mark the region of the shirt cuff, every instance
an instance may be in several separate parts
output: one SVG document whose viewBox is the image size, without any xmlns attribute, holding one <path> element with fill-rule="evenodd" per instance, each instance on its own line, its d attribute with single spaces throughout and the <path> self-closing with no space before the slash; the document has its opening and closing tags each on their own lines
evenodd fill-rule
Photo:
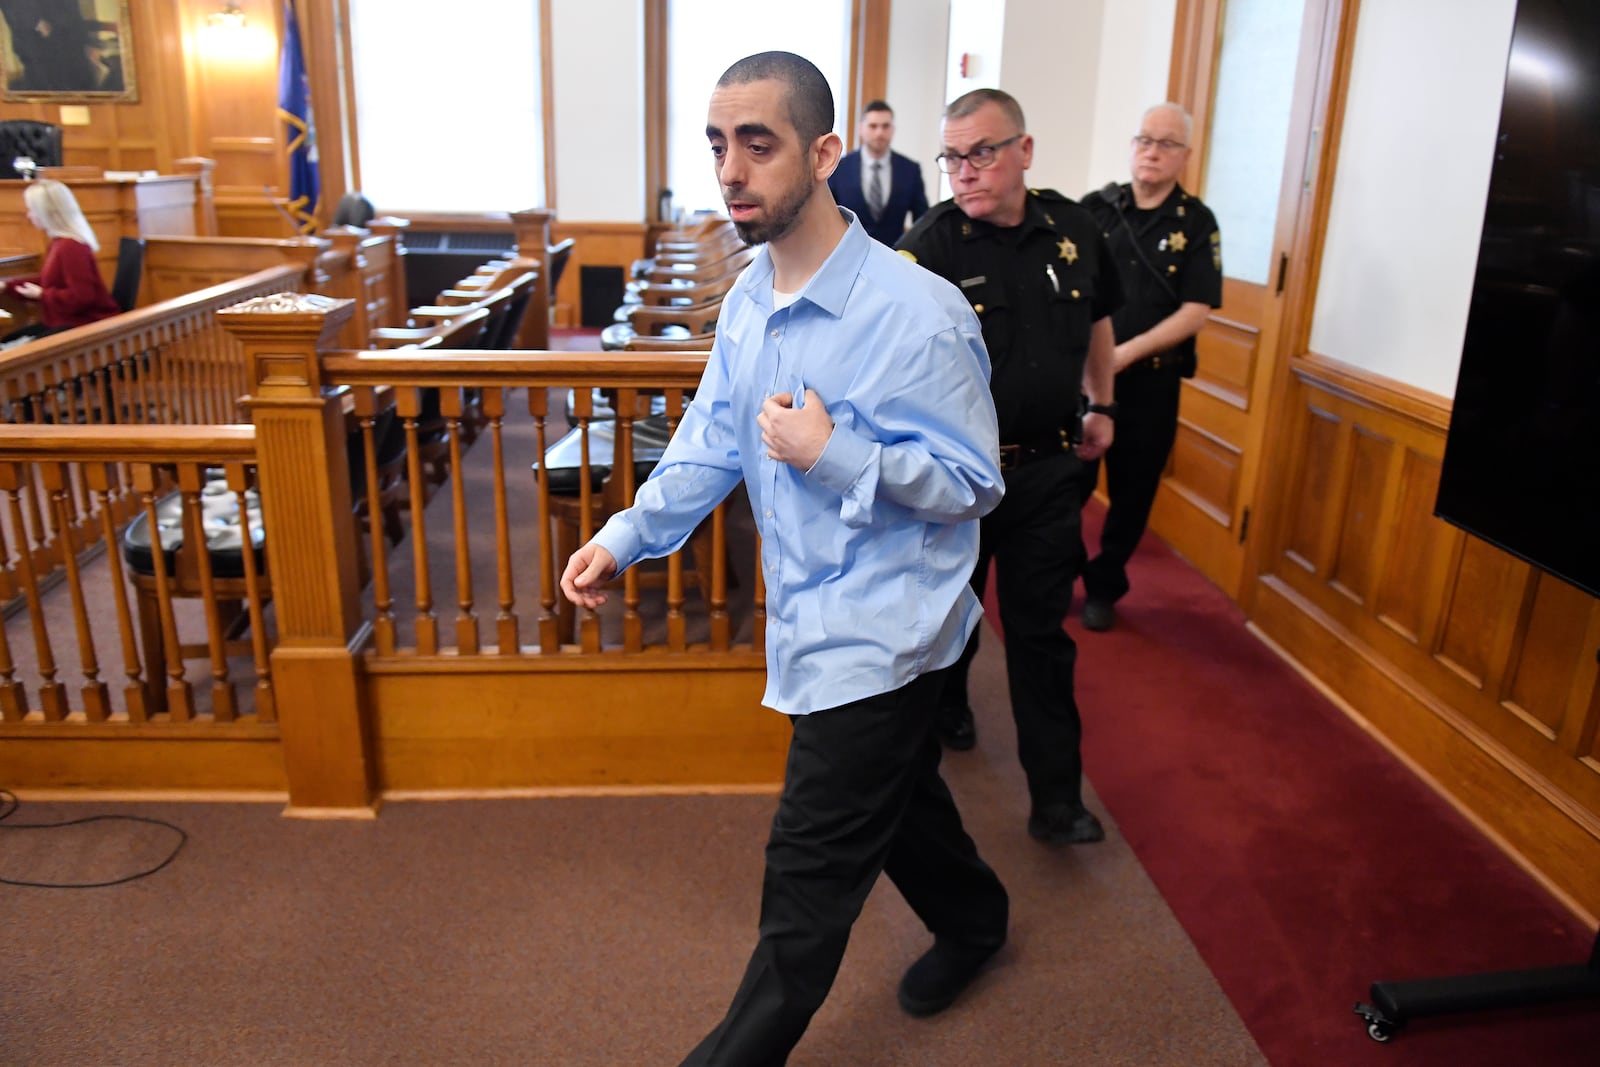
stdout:
<svg viewBox="0 0 1600 1067">
<path fill-rule="evenodd" d="M 600 531 L 593 538 L 594 542 L 608 551 L 616 562 L 618 574 L 637 561 L 642 550 L 642 540 L 639 534 L 623 517 L 623 512 L 611 517 Z"/>
<path fill-rule="evenodd" d="M 878 465 L 872 461 L 882 447 L 836 424 L 822 453 L 805 477 L 840 494 L 842 501 L 840 516 L 845 525 L 853 528 L 865 526 L 870 521 L 873 501 L 876 495 Z"/>
</svg>

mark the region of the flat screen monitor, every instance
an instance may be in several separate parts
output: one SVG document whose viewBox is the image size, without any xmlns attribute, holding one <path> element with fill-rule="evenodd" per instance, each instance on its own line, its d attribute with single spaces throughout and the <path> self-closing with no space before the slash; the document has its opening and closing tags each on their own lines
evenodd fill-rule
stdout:
<svg viewBox="0 0 1600 1067">
<path fill-rule="evenodd" d="M 1437 516 L 1595 595 L 1600 597 L 1600 5 L 1590 0 L 1522 0 L 1518 5 L 1475 281 L 1436 506 Z"/>
</svg>

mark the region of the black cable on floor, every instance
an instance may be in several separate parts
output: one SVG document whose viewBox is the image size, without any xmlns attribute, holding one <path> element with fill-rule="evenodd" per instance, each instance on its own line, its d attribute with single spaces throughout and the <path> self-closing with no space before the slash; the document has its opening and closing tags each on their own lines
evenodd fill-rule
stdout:
<svg viewBox="0 0 1600 1067">
<path fill-rule="evenodd" d="M 179 836 L 171 852 L 158 865 L 114 880 L 91 883 L 54 883 L 7 879 L 0 876 L 0 884 L 21 887 L 63 889 L 83 889 L 109 887 L 127 883 L 153 875 L 168 866 L 176 857 L 188 838 L 187 833 L 176 825 L 156 818 L 128 815 L 97 815 L 51 823 L 23 824 L 8 824 L 4 822 L 21 807 L 18 798 L 8 790 L 0 787 L 0 831 L 18 831 L 55 829 L 103 821 L 125 821 L 151 824 L 171 830 Z"/>
</svg>

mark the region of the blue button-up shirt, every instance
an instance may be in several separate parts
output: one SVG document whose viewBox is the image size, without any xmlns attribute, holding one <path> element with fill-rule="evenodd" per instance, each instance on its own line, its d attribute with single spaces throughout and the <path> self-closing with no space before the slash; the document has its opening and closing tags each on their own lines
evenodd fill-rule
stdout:
<svg viewBox="0 0 1600 1067">
<path fill-rule="evenodd" d="M 988 384 L 989 364 L 978 320 L 956 287 L 870 239 L 851 213 L 841 209 L 851 226 L 791 306 L 774 310 L 771 253 L 764 247 L 723 301 L 713 348 L 701 383 L 653 476 L 637 490 L 635 506 L 612 517 L 595 538 L 623 567 L 680 549 L 702 518 L 744 478 L 760 534 L 767 593 L 767 706 L 800 715 L 890 691 L 957 660 L 982 611 L 968 584 L 977 558 L 978 520 L 1002 498 L 996 416 Z M 835 426 L 820 458 L 808 472 L 768 458 L 756 418 L 766 397 L 790 391 L 800 404 L 807 388 L 817 391 Z"/>
</svg>

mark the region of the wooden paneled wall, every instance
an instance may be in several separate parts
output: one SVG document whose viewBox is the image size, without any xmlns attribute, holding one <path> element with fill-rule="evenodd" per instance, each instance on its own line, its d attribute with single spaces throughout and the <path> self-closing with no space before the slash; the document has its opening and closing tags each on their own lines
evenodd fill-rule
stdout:
<svg viewBox="0 0 1600 1067">
<path fill-rule="evenodd" d="M 1600 602 L 1432 516 L 1449 415 L 1447 402 L 1314 355 L 1292 363 L 1281 454 L 1291 456 L 1265 537 L 1252 614 L 1253 624 L 1570 903 L 1592 918 L 1600 914 L 1600 668 L 1593 651 L 1600 643 Z M 1518 507 L 1516 485 L 1503 486 L 1506 507 Z"/>
<path fill-rule="evenodd" d="M 186 28 L 179 16 L 180 0 L 140 0 L 129 5 L 138 101 L 77 105 L 88 117 L 87 124 L 63 124 L 63 162 L 68 165 L 117 170 L 175 172 L 175 160 L 191 154 L 189 96 L 186 86 Z M 0 119 L 26 118 L 62 124 L 62 106 L 52 102 L 0 102 Z"/>
<path fill-rule="evenodd" d="M 578 326 L 581 306 L 580 276 L 584 265 L 621 266 L 625 273 L 634 260 L 646 255 L 645 240 L 647 227 L 641 223 L 563 222 L 558 219 L 552 223 L 552 243 L 571 237 L 575 239 L 573 250 L 553 298 L 554 326 Z"/>
</svg>

